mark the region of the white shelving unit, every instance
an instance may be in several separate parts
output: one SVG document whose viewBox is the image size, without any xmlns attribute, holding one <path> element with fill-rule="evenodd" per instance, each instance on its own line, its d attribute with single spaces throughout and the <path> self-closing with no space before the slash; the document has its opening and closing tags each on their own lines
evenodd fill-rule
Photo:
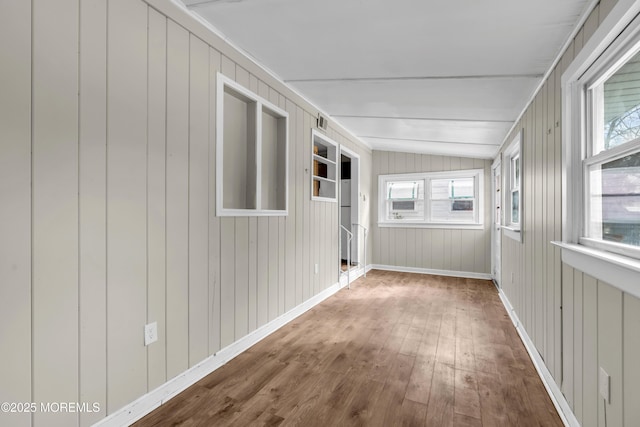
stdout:
<svg viewBox="0 0 640 427">
<path fill-rule="evenodd" d="M 337 143 L 314 129 L 312 131 L 312 161 L 311 190 L 312 200 L 319 201 L 324 201 L 337 202 L 337 173 L 338 169 L 337 160 Z"/>
</svg>

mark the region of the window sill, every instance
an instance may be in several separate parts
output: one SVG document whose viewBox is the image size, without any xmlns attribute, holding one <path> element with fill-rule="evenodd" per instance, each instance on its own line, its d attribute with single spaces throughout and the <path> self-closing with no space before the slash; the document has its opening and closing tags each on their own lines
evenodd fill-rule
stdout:
<svg viewBox="0 0 640 427">
<path fill-rule="evenodd" d="M 640 299 L 640 260 L 576 244 L 552 241 L 551 243 L 562 249 L 562 261 L 570 266 L 595 278 L 613 286 Z"/>
<path fill-rule="evenodd" d="M 505 236 L 517 241 L 518 242 L 522 242 L 522 234 L 520 229 L 518 228 L 511 227 L 507 226 L 501 226 L 501 229 L 504 230 L 504 234 Z"/>
<path fill-rule="evenodd" d="M 378 227 L 385 228 L 410 228 L 445 229 L 454 229 L 477 230 L 484 230 L 484 224 L 458 224 L 436 223 L 431 223 L 427 224 L 423 223 L 396 223 L 378 222 Z"/>
</svg>

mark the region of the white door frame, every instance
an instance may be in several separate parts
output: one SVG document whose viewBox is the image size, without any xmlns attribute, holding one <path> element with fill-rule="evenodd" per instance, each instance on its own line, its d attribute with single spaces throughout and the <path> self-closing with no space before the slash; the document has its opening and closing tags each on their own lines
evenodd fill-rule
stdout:
<svg viewBox="0 0 640 427">
<path fill-rule="evenodd" d="M 499 287 L 501 287 L 501 225 L 503 216 L 502 207 L 502 191 L 498 192 L 498 189 L 502 190 L 502 180 L 501 159 L 499 155 L 493 163 L 491 167 L 491 177 L 492 181 L 491 188 L 491 204 L 492 208 L 491 225 L 491 276 Z M 496 212 L 500 206 L 500 213 Z M 496 188 L 498 184 L 500 187 Z"/>
<path fill-rule="evenodd" d="M 360 156 L 353 151 L 342 145 L 339 145 L 339 157 L 340 168 L 338 178 L 339 183 L 341 179 L 341 157 L 343 154 L 351 159 L 351 223 L 360 223 L 360 176 Z M 360 239 L 357 239 L 361 233 L 359 230 L 351 229 L 356 240 L 355 250 L 351 253 L 352 261 L 359 261 L 360 253 Z M 339 206 L 341 199 L 341 185 L 338 185 L 339 192 L 338 196 Z M 339 208 L 339 213 L 338 224 L 341 225 L 340 210 Z M 341 254 L 342 248 L 340 248 L 339 257 L 341 258 L 342 252 Z"/>
</svg>

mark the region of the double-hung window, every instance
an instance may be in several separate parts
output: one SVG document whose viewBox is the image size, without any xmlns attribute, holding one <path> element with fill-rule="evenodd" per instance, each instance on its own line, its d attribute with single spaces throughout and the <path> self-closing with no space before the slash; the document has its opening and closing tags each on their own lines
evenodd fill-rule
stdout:
<svg viewBox="0 0 640 427">
<path fill-rule="evenodd" d="M 632 56 L 623 58 L 595 75 L 585 84 L 585 99 L 588 131 L 586 137 L 586 148 L 582 166 L 584 185 L 584 226 L 581 238 L 582 243 L 615 252 L 640 258 L 640 55 L 635 48 Z"/>
<path fill-rule="evenodd" d="M 522 132 L 520 131 L 504 152 L 504 162 L 505 168 L 504 175 L 505 179 L 504 188 L 506 189 L 504 198 L 505 214 L 503 230 L 506 236 L 510 237 L 521 242 L 522 200 L 521 169 L 521 158 Z"/>
<path fill-rule="evenodd" d="M 435 227 L 450 228 L 481 228 L 483 217 L 482 213 L 483 199 L 483 169 L 473 170 L 405 174 L 399 175 L 379 175 L 379 226 Z"/>
<path fill-rule="evenodd" d="M 601 26 L 566 71 L 562 79 L 563 103 L 563 241 L 557 243 L 562 249 L 563 261 L 584 272 L 639 297 L 640 257 L 640 17 L 628 21 L 640 11 L 640 1 L 632 6 L 637 10 L 632 14 L 621 5 L 613 9 L 609 18 Z"/>
</svg>

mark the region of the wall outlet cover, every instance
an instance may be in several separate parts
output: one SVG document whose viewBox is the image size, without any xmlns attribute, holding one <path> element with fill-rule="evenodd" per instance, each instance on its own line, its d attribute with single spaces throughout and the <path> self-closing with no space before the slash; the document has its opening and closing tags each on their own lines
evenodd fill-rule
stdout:
<svg viewBox="0 0 640 427">
<path fill-rule="evenodd" d="M 147 346 L 154 342 L 156 342 L 158 338 L 157 327 L 157 322 L 153 322 L 146 325 L 145 324 L 144 331 L 144 345 Z"/>
</svg>

